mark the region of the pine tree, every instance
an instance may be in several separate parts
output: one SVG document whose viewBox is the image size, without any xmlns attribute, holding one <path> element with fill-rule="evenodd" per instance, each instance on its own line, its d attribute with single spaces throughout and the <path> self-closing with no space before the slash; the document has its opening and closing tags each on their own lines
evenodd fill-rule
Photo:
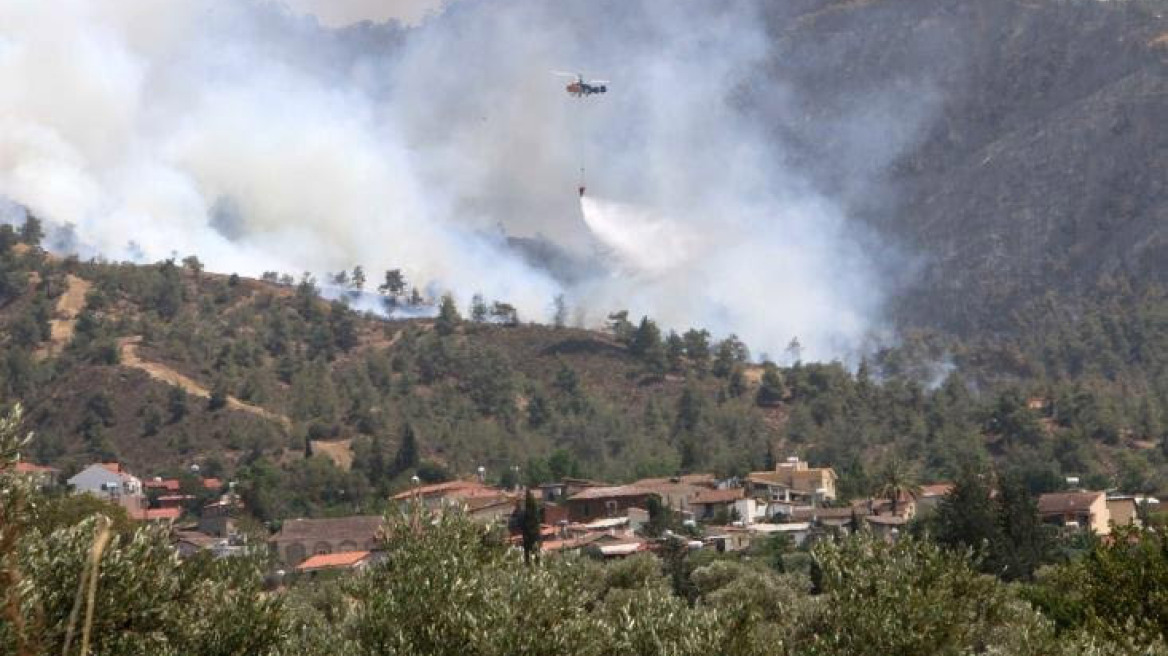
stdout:
<svg viewBox="0 0 1168 656">
<path fill-rule="evenodd" d="M 438 316 L 435 323 L 435 328 L 439 335 L 447 336 L 453 334 L 462 320 L 452 295 L 446 294 L 442 297 Z"/>
<path fill-rule="evenodd" d="M 660 331 L 655 322 L 647 317 L 643 317 L 639 325 L 633 335 L 629 349 L 632 354 L 640 358 L 645 358 L 653 351 L 661 348 L 661 336 Z"/>
<path fill-rule="evenodd" d="M 20 231 L 20 237 L 22 242 L 30 246 L 36 247 L 39 246 L 44 236 L 43 226 L 41 220 L 32 214 L 28 214 Z"/>
<path fill-rule="evenodd" d="M 378 287 L 378 291 L 385 295 L 395 298 L 400 296 L 404 293 L 406 286 L 406 281 L 400 269 L 393 269 L 386 271 L 384 283 Z"/>
<path fill-rule="evenodd" d="M 472 298 L 470 312 L 471 320 L 479 324 L 484 322 L 488 319 L 489 310 L 484 298 L 481 294 L 477 293 Z"/>
<path fill-rule="evenodd" d="M 738 398 L 747 392 L 747 383 L 743 366 L 734 366 L 730 372 L 727 387 L 727 393 L 730 398 Z"/>
<path fill-rule="evenodd" d="M 521 532 L 525 563 L 529 565 L 538 558 L 540 548 L 542 511 L 530 488 L 526 491 L 524 506 L 521 517 Z"/>
<path fill-rule="evenodd" d="M 568 307 L 565 297 L 562 293 L 555 296 L 553 303 L 554 307 L 553 322 L 553 326 L 558 329 L 562 329 L 566 326 L 568 319 Z"/>
<path fill-rule="evenodd" d="M 683 338 L 674 331 L 671 330 L 665 340 L 665 357 L 669 370 L 675 372 L 680 372 L 684 370 L 685 344 Z"/>
<path fill-rule="evenodd" d="M 221 378 L 216 381 L 212 387 L 208 403 L 208 409 L 213 411 L 221 409 L 227 405 L 228 399 L 227 383 Z"/>
<path fill-rule="evenodd" d="M 700 372 L 704 372 L 709 365 L 710 357 L 710 335 L 708 331 L 704 330 L 690 329 L 683 336 L 685 347 L 686 355 Z"/>
<path fill-rule="evenodd" d="M 951 548 L 972 548 L 977 555 L 985 556 L 994 545 L 998 544 L 1001 538 L 995 505 L 990 494 L 990 489 L 982 475 L 968 468 L 959 475 L 952 490 L 942 499 L 936 515 L 936 538 L 939 543 Z"/>
<path fill-rule="evenodd" d="M 767 407 L 771 407 L 779 405 L 783 399 L 784 391 L 783 381 L 777 366 L 771 362 L 765 362 L 760 386 L 756 396 L 756 403 L 760 406 Z"/>
<path fill-rule="evenodd" d="M 691 383 L 684 388 L 678 402 L 675 424 L 675 431 L 682 432 L 692 432 L 698 427 L 702 420 L 705 408 L 702 393 Z"/>
<path fill-rule="evenodd" d="M 617 340 L 626 345 L 631 345 L 636 329 L 628 319 L 628 310 L 622 310 L 608 315 L 608 329 Z"/>
</svg>

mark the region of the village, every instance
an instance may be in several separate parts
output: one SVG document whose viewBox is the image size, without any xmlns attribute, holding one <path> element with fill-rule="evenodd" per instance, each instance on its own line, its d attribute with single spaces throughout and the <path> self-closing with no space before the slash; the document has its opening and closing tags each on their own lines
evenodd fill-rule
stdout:
<svg viewBox="0 0 1168 656">
<path fill-rule="evenodd" d="M 528 491 L 539 502 L 541 553 L 576 552 L 607 560 L 658 550 L 665 541 L 679 541 L 692 551 L 744 552 L 760 541 L 784 535 L 791 548 L 800 548 L 824 537 L 866 531 L 883 540 L 895 542 L 912 521 L 928 518 L 952 489 L 953 483 L 938 482 L 912 486 L 892 494 L 843 502 L 837 498 L 837 476 L 832 467 L 813 467 L 794 455 L 767 471 L 752 472 L 743 477 L 720 479 L 713 474 L 697 473 L 664 478 L 648 478 L 621 485 L 571 478 L 530 488 L 505 489 L 487 484 L 482 469 L 476 479 L 424 484 L 414 476 L 411 487 L 389 498 L 391 508 L 436 513 L 458 510 L 478 523 L 497 528 L 517 549 L 522 540 L 519 527 Z M 57 469 L 21 462 L 17 471 L 32 478 L 39 487 L 48 492 L 91 495 L 123 508 L 132 520 L 165 526 L 177 553 L 184 558 L 205 551 L 216 557 L 229 557 L 260 548 L 270 555 L 273 572 L 280 576 L 360 569 L 378 560 L 384 518 L 380 515 L 286 519 L 266 540 L 245 534 L 239 522 L 247 513 L 233 483 L 212 477 L 195 477 L 205 495 L 183 494 L 179 478 L 138 478 L 116 463 L 94 463 L 63 482 Z M 1087 533 L 1105 537 L 1116 526 L 1140 526 L 1139 504 L 1159 504 L 1157 498 L 1077 489 L 1078 479 L 1068 478 L 1066 490 L 1039 495 L 1038 509 L 1042 522 L 1064 534 Z M 191 502 L 199 497 L 208 500 L 191 513 Z"/>
</svg>

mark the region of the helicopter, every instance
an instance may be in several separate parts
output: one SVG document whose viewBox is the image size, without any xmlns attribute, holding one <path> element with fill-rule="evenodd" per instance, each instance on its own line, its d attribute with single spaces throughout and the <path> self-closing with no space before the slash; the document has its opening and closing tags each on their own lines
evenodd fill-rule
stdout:
<svg viewBox="0 0 1168 656">
<path fill-rule="evenodd" d="M 606 93 L 608 81 L 602 80 L 595 80 L 587 81 L 582 74 L 575 74 L 553 70 L 553 74 L 563 77 L 573 78 L 575 81 L 565 86 L 568 93 L 577 97 L 581 97 L 589 95 Z"/>
</svg>

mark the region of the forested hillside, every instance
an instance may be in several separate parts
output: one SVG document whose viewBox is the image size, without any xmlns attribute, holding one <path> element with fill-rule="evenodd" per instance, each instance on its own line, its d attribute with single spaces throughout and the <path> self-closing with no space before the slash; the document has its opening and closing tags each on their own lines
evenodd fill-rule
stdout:
<svg viewBox="0 0 1168 656">
<path fill-rule="evenodd" d="M 434 481 L 486 468 L 489 478 L 541 482 L 571 474 L 615 481 L 698 470 L 730 475 L 768 467 L 775 460 L 795 453 L 838 468 L 843 493 L 867 494 L 878 463 L 895 458 L 918 464 L 922 478 L 952 478 L 964 464 L 996 462 L 1024 476 L 1035 491 L 1057 488 L 1063 475 L 1080 475 L 1089 486 L 1153 492 L 1164 487 L 1163 423 L 1168 347 L 1168 304 L 1156 287 L 1134 289 L 1120 282 L 1099 291 L 1091 313 L 1061 313 L 1055 297 L 1018 320 L 1029 328 L 1022 338 L 963 341 L 930 333 L 911 334 L 900 347 L 882 351 L 852 372 L 839 363 L 802 363 L 794 343 L 781 363 L 751 364 L 748 346 L 732 338 L 716 342 L 702 329 L 663 334 L 651 319 L 633 320 L 614 312 L 608 332 L 526 324 L 502 303 L 490 308 L 480 299 L 465 309 L 446 298 L 436 319 L 391 321 L 356 313 L 343 302 L 322 300 L 311 278 L 289 285 L 205 273 L 195 257 L 145 266 L 60 259 L 38 249 L 35 225 L 18 233 L 4 228 L 3 376 L 5 402 L 25 402 L 28 427 L 37 431 L 33 459 L 71 470 L 97 459 L 118 459 L 142 473 L 172 473 L 198 463 L 206 472 L 239 478 L 261 518 L 371 507 L 412 474 Z"/>
</svg>

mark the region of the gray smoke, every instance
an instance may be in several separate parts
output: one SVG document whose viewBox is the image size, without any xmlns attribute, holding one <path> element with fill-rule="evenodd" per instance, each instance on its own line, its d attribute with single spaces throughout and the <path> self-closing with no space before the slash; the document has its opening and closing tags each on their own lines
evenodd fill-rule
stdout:
<svg viewBox="0 0 1168 656">
<path fill-rule="evenodd" d="M 790 90 L 764 72 L 772 47 L 755 2 L 720 3 L 683 0 L 482 0 L 406 2 L 67 0 L 50 3 L 0 0 L 0 193 L 56 225 L 71 224 L 77 246 L 117 258 L 196 253 L 214 270 L 256 275 L 265 270 L 328 272 L 363 264 L 373 282 L 386 268 L 402 268 L 410 280 L 433 292 L 452 290 L 465 303 L 474 292 L 515 304 L 524 318 L 545 319 L 555 296 L 562 293 L 595 324 L 614 308 L 653 316 L 669 327 L 705 326 L 719 334 L 737 333 L 758 350 L 778 353 L 797 335 L 808 358 L 844 357 L 878 329 L 885 288 L 873 262 L 878 244 L 848 219 L 843 200 L 819 193 L 807 177 L 791 169 L 762 117 L 795 110 Z M 925 112 L 872 105 L 834 133 L 886 158 L 910 141 Z M 576 70 L 612 81 L 607 96 L 569 98 L 552 69 Z M 575 262 L 572 276 L 558 275 L 513 244 L 541 242 Z M 582 206 L 575 192 L 583 170 L 589 193 Z M 864 189 L 865 174 L 847 187 Z"/>
</svg>

